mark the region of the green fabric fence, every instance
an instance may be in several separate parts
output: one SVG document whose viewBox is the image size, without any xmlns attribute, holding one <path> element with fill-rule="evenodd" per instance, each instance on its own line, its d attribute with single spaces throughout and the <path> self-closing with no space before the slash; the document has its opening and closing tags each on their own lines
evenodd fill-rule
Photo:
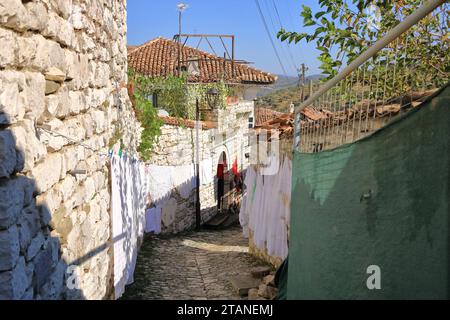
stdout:
<svg viewBox="0 0 450 320">
<path fill-rule="evenodd" d="M 450 87 L 446 86 L 416 110 L 362 140 L 328 151 L 310 154 L 296 153 L 294 157 L 293 170 L 291 222 L 287 299 L 450 299 L 449 286 L 449 219 L 450 116 Z M 380 267 L 380 289 L 368 290 L 367 281 L 371 274 L 366 268 L 373 265 Z"/>
</svg>

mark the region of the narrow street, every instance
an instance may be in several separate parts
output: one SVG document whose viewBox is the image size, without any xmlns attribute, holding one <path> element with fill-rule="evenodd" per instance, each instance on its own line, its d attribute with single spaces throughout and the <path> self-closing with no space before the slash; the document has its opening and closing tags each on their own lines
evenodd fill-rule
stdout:
<svg viewBox="0 0 450 320">
<path fill-rule="evenodd" d="M 134 276 L 134 283 L 126 287 L 123 299 L 217 299 L 236 300 L 241 299 L 228 280 L 235 275 L 248 274 L 250 269 L 262 264 L 248 254 L 248 240 L 243 237 L 240 227 L 235 227 L 227 230 L 217 231 L 205 231 L 169 237 L 146 239 L 141 248 Z"/>
</svg>

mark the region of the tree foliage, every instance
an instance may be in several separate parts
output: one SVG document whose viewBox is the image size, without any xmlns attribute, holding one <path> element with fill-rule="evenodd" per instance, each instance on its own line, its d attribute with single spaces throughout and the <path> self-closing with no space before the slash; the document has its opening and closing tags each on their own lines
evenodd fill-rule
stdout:
<svg viewBox="0 0 450 320">
<path fill-rule="evenodd" d="M 222 81 L 211 83 L 196 85 L 188 85 L 187 76 L 186 74 L 179 76 L 170 75 L 165 77 L 157 77 L 151 78 L 137 73 L 130 69 L 128 73 L 130 82 L 133 86 L 132 100 L 136 115 L 143 128 L 141 136 L 141 142 L 138 150 L 143 160 L 148 161 L 151 157 L 152 150 L 157 138 L 160 134 L 160 129 L 163 123 L 158 115 L 158 111 L 153 104 L 151 98 L 152 95 L 157 95 L 158 107 L 168 112 L 170 116 L 182 119 L 195 119 L 195 109 L 196 100 L 197 98 L 204 108 L 206 104 L 206 94 L 209 89 L 214 88 L 218 91 L 217 107 L 222 108 L 226 107 L 226 97 L 232 92 L 227 85 Z"/>
<path fill-rule="evenodd" d="M 393 1 L 389 0 L 353 0 L 349 1 L 341 0 L 319 0 L 320 8 L 319 12 L 313 12 L 310 7 L 303 5 L 301 15 L 304 27 L 311 27 L 313 32 L 298 32 L 281 29 L 277 35 L 280 40 L 297 43 L 301 41 L 312 42 L 316 44 L 316 48 L 320 51 L 320 69 L 330 78 L 337 74 L 343 64 L 348 64 L 390 30 L 421 6 L 424 1 L 410 0 Z M 449 72 L 449 33 L 448 4 L 444 4 L 414 26 L 409 31 L 390 46 L 392 50 L 382 50 L 374 60 L 374 64 L 380 61 L 396 61 L 401 62 L 398 67 L 409 66 L 414 62 L 420 61 L 420 67 L 425 74 L 432 70 L 442 76 L 447 77 Z"/>
</svg>

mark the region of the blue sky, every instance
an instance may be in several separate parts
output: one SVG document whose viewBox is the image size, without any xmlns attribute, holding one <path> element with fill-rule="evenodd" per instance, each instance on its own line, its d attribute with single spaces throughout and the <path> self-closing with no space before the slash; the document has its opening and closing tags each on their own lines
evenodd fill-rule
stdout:
<svg viewBox="0 0 450 320">
<path fill-rule="evenodd" d="M 284 74 L 272 47 L 257 8 L 255 0 L 134 0 L 128 0 L 128 44 L 137 45 L 160 36 L 171 39 L 178 31 L 178 18 L 177 3 L 182 2 L 188 4 L 188 8 L 183 14 L 183 33 L 235 34 L 236 38 L 236 58 L 252 62 L 251 66 L 276 74 Z M 317 1 L 277 0 L 258 0 L 287 75 L 297 76 L 295 66 L 305 63 L 310 69 L 307 74 L 314 74 L 319 73 L 317 59 L 318 53 L 314 48 L 314 44 L 301 43 L 288 45 L 280 42 L 275 35 L 280 27 L 280 22 L 287 31 L 307 31 L 302 26 L 302 21 L 300 15 L 301 5 L 305 4 L 312 7 L 314 13 L 318 7 Z M 219 55 L 223 55 L 224 50 L 220 42 L 214 42 L 213 47 Z M 211 52 L 207 43 L 203 42 L 199 48 Z M 196 46 L 198 40 L 189 40 L 187 45 Z M 276 12 L 277 8 L 280 20 Z"/>
</svg>

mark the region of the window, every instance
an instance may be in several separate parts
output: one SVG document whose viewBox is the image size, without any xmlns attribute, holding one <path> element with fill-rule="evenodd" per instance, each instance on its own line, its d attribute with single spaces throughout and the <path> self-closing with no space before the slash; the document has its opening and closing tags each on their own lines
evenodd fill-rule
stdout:
<svg viewBox="0 0 450 320">
<path fill-rule="evenodd" d="M 154 93 L 150 95 L 146 98 L 150 101 L 151 101 L 154 108 L 158 108 L 158 102 L 157 95 L 158 94 Z"/>
<path fill-rule="evenodd" d="M 249 129 L 253 128 L 254 124 L 254 119 L 253 117 L 249 117 L 248 122 L 248 127 Z"/>
</svg>

